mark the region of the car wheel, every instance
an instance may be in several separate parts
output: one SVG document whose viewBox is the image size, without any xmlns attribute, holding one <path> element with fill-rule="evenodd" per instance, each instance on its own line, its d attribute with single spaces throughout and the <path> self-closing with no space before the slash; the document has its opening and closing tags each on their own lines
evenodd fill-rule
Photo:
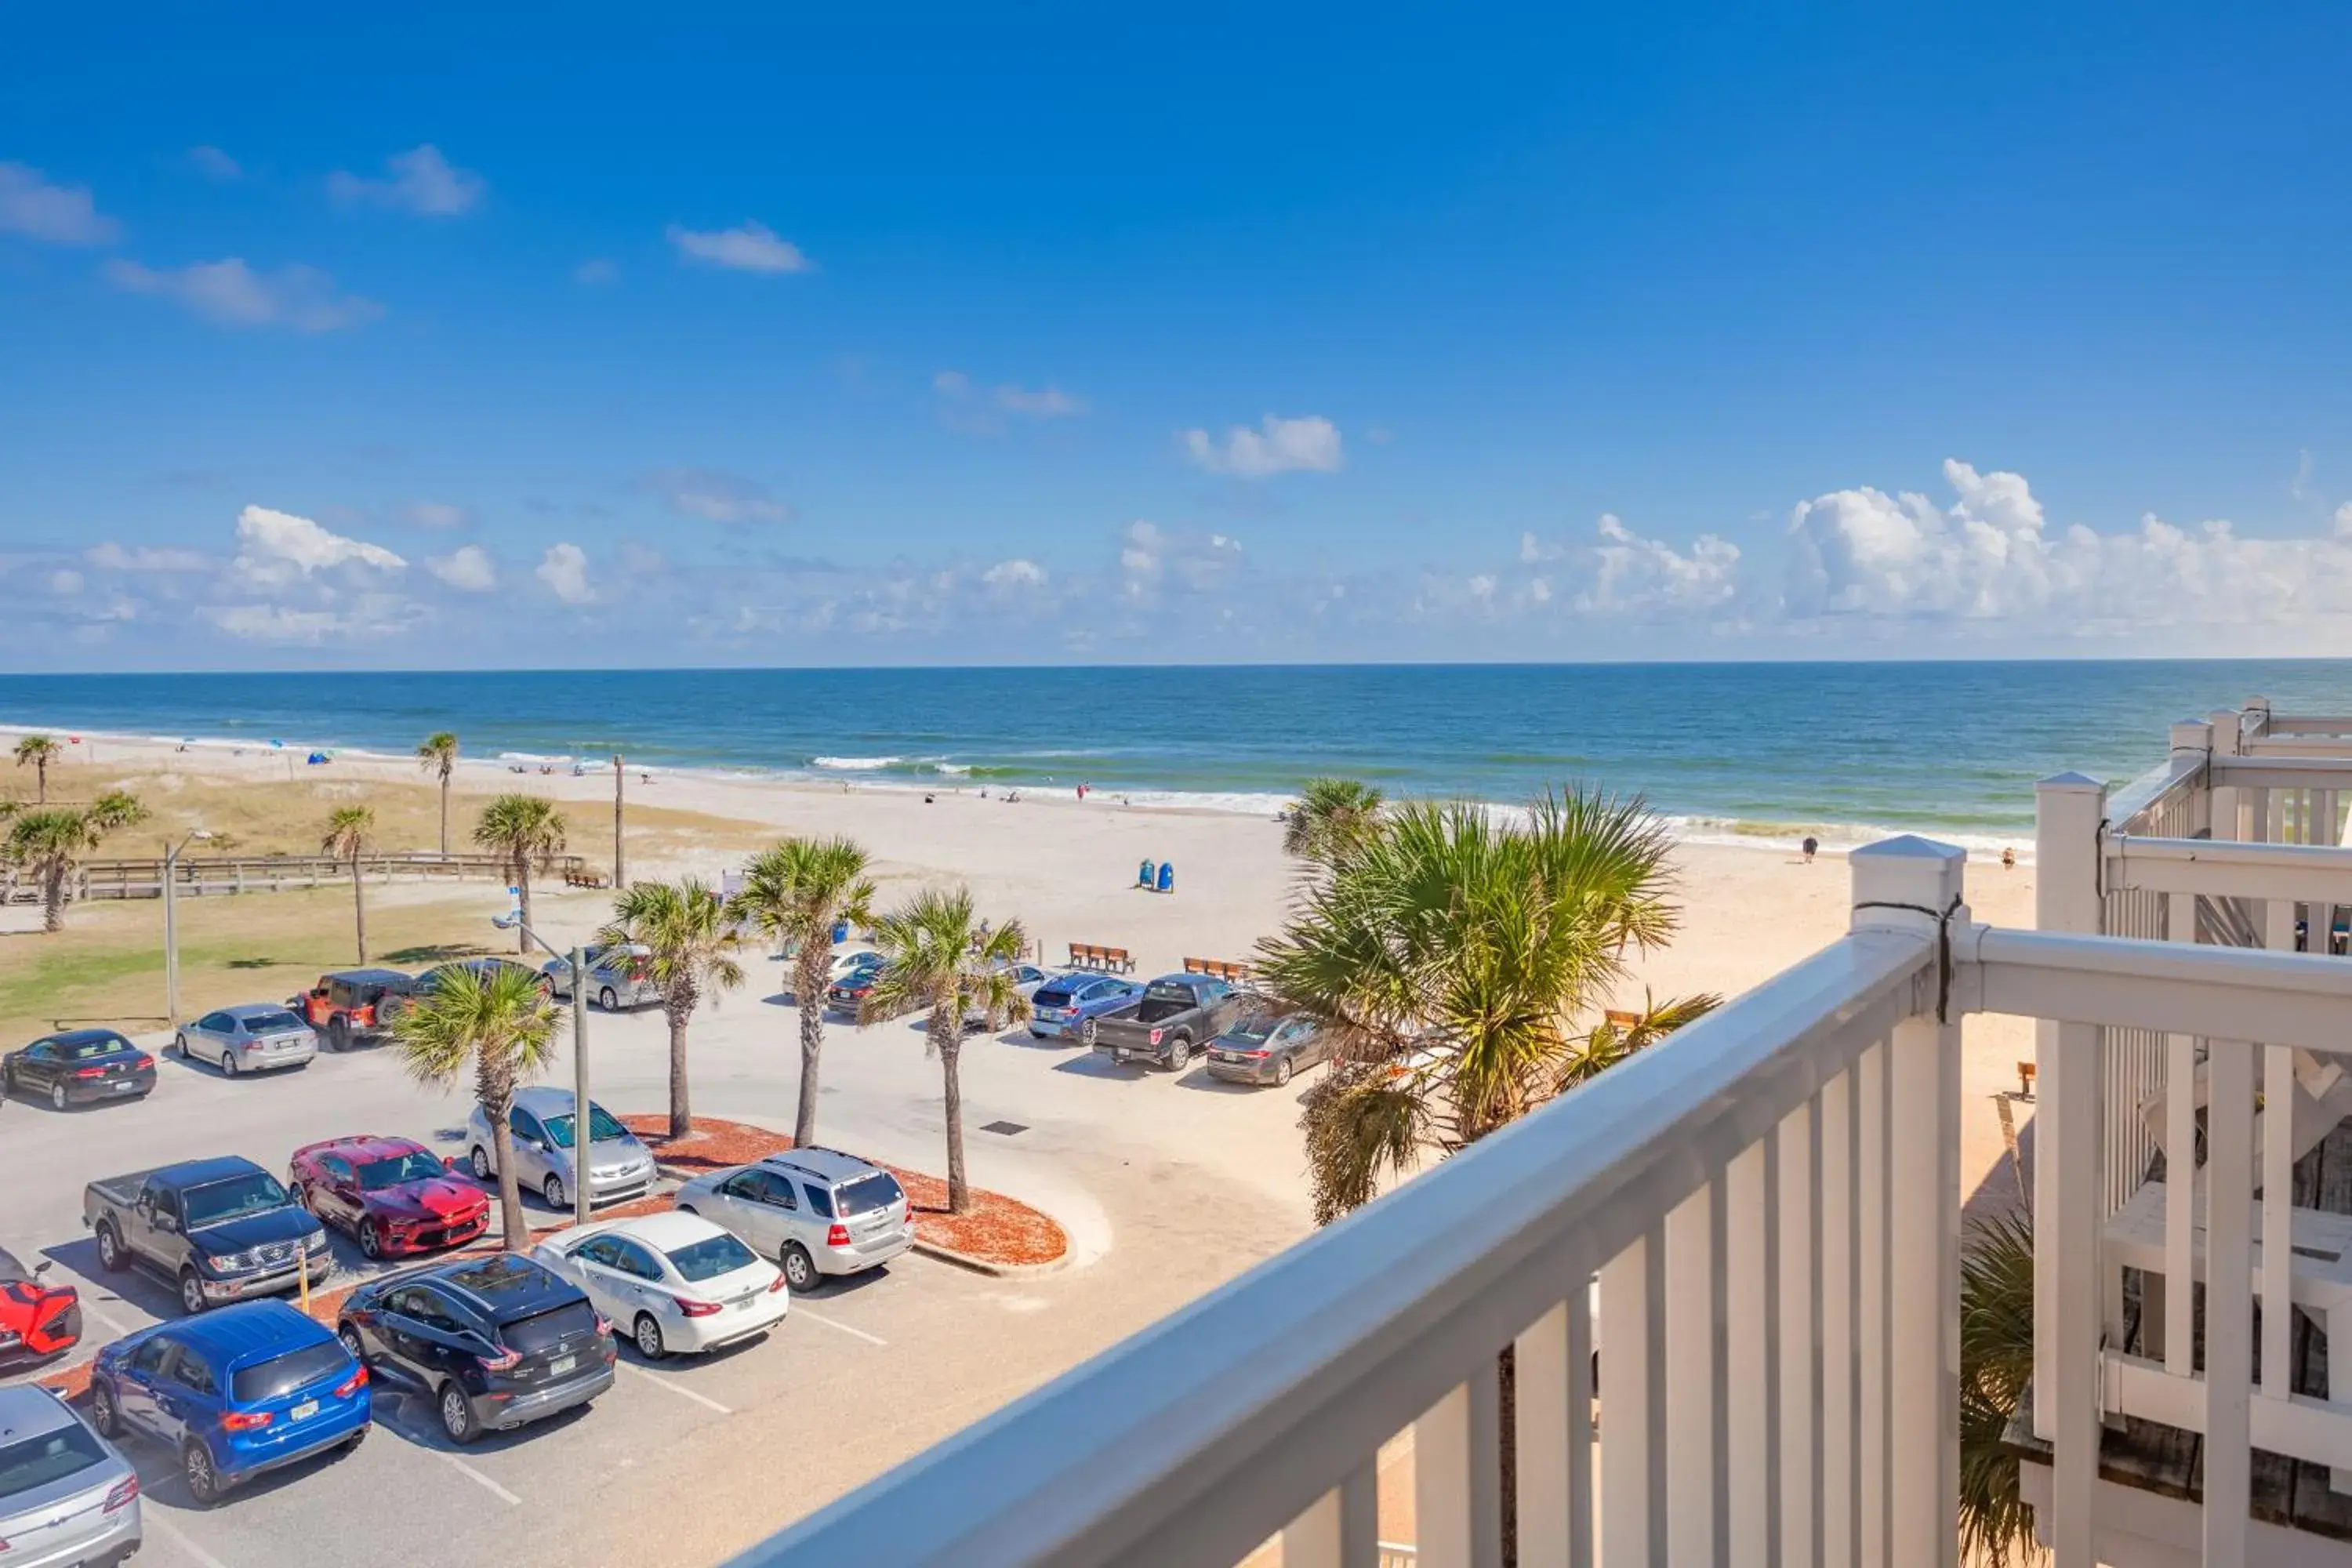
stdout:
<svg viewBox="0 0 2352 1568">
<path fill-rule="evenodd" d="M 113 1224 L 110 1221 L 99 1226 L 97 1238 L 101 1267 L 108 1271 L 120 1271 L 128 1264 L 129 1258 Z"/>
<path fill-rule="evenodd" d="M 184 1061 L 189 1059 L 189 1047 L 185 1034 L 176 1034 L 172 1047 L 176 1055 Z"/>
<path fill-rule="evenodd" d="M 1291 1082 L 1294 1075 L 1294 1065 L 1291 1058 L 1286 1057 L 1277 1063 L 1274 1081 L 1276 1087 L 1286 1087 Z"/>
<path fill-rule="evenodd" d="M 649 1361 L 659 1361 L 668 1353 L 659 1322 L 649 1313 L 640 1313 L 635 1321 L 633 1331 L 634 1342 L 640 1354 Z"/>
<path fill-rule="evenodd" d="M 339 1446 L 336 1451 L 339 1457 L 347 1457 L 356 1452 L 363 1443 L 371 1428 L 363 1426 Z"/>
<path fill-rule="evenodd" d="M 601 989 L 598 997 L 598 1005 L 604 1010 L 609 1013 L 616 1011 L 618 1007 L 618 1000 L 615 991 L 610 987 Z"/>
<path fill-rule="evenodd" d="M 197 1504 L 208 1507 L 217 1500 L 223 1488 L 208 1450 L 201 1443 L 189 1442 L 183 1451 L 183 1469 L 189 1492 Z"/>
<path fill-rule="evenodd" d="M 326 1047 L 330 1051 L 341 1053 L 348 1049 L 349 1043 L 348 1026 L 340 1016 L 329 1021 L 325 1033 Z"/>
<path fill-rule="evenodd" d="M 90 1386 L 91 1424 L 102 1437 L 114 1441 L 122 1435 L 119 1409 L 110 1385 L 102 1380 L 93 1378 Z"/>
<path fill-rule="evenodd" d="M 69 1102 L 66 1088 L 62 1082 L 54 1082 L 50 1089 L 50 1100 L 53 1110 L 62 1112 L 69 1109 Z"/>
<path fill-rule="evenodd" d="M 454 1383 L 443 1384 L 438 1399 L 438 1411 L 445 1432 L 454 1443 L 464 1445 L 472 1442 L 479 1434 L 478 1425 L 465 1393 Z"/>
<path fill-rule="evenodd" d="M 565 1186 L 560 1174 L 551 1173 L 542 1184 L 541 1195 L 550 1207 L 561 1210 L 569 1206 Z"/>
<path fill-rule="evenodd" d="M 819 1279 L 812 1256 L 797 1242 L 787 1244 L 780 1258 L 780 1265 L 788 1287 L 796 1294 L 813 1289 Z"/>
<path fill-rule="evenodd" d="M 339 1325 L 336 1337 L 353 1359 L 364 1367 L 365 1362 L 362 1342 L 355 1327 L 348 1323 Z"/>
<path fill-rule="evenodd" d="M 495 1173 L 486 1152 L 481 1146 L 476 1145 L 471 1150 L 469 1159 L 471 1173 L 478 1182 L 487 1184 L 492 1179 Z"/>
<path fill-rule="evenodd" d="M 1184 1038 L 1180 1037 L 1171 1043 L 1168 1053 L 1168 1066 L 1171 1072 L 1181 1072 L 1188 1066 L 1191 1058 L 1191 1044 Z"/>
<path fill-rule="evenodd" d="M 185 1312 L 192 1316 L 203 1312 L 206 1304 L 200 1279 L 193 1270 L 185 1270 L 179 1276 L 179 1290 L 181 1302 Z"/>
<path fill-rule="evenodd" d="M 234 1052 L 225 1049 L 219 1059 L 220 1070 L 225 1078 L 234 1079 L 239 1071 Z"/>
<path fill-rule="evenodd" d="M 357 1240 L 362 1255 L 372 1260 L 380 1259 L 383 1255 L 382 1241 L 376 1224 L 372 1218 L 362 1221 L 358 1230 Z"/>
</svg>

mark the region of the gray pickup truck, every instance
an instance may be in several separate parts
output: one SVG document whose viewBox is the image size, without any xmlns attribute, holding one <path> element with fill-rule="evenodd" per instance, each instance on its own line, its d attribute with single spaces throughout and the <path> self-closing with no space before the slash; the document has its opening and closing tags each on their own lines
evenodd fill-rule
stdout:
<svg viewBox="0 0 2352 1568">
<path fill-rule="evenodd" d="M 1223 979 L 1182 972 L 1150 980 L 1138 1000 L 1083 1022 L 1080 1037 L 1095 1051 L 1120 1062 L 1147 1060 L 1171 1070 L 1182 1070 L 1193 1054 L 1235 1021 L 1254 997 Z"/>
<path fill-rule="evenodd" d="M 306 1271 L 313 1283 L 331 1272 L 334 1266 L 324 1228 L 270 1173 L 248 1160 L 232 1156 L 184 1163 L 89 1183 L 85 1191 L 84 1222 L 95 1232 L 102 1267 L 116 1271 L 136 1264 L 176 1283 L 183 1309 L 193 1315 L 216 1304 L 294 1289 Z"/>
</svg>

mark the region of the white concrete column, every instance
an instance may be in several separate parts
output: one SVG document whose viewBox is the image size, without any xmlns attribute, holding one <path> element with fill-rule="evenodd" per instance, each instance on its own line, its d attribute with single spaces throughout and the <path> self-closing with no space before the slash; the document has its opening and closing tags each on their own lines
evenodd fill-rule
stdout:
<svg viewBox="0 0 2352 1568">
<path fill-rule="evenodd" d="M 1897 1023 L 1888 1051 L 1887 1226 L 1886 1459 L 1888 1562 L 1957 1568 L 1958 1544 L 1952 1526 L 1958 1489 L 1959 1023 L 1957 1014 L 1939 1022 L 1930 995 L 1924 1014 Z M 1939 919 L 1906 909 L 1863 908 L 1865 903 L 1905 904 L 1938 911 L 1951 910 L 1962 893 L 1965 854 L 1952 847 L 1907 837 L 1867 847 L 1852 855 L 1856 928 L 1885 925 L 1935 934 Z M 1948 917 L 1964 924 L 1969 915 L 1963 904 Z"/>
<path fill-rule="evenodd" d="M 2100 1151 L 2095 1147 L 2102 1121 L 2096 1029 L 2040 1021 L 2035 1031 L 2036 1095 L 2032 1212 L 2035 1217 L 2035 1436 L 2054 1443 L 2059 1429 L 2056 1401 L 2041 1394 L 2054 1388 L 2057 1289 L 2060 1271 L 2062 1217 L 2058 1210 L 2059 1162 L 2052 1145 L 2070 1086 L 2060 1046 L 2066 1034 L 2088 1034 L 2090 1070 L 2082 1093 L 2089 1117 L 2088 1177 L 2084 1184 L 2095 1215 Z M 2096 935 L 2103 927 L 2103 910 L 2099 896 L 2098 833 L 2105 813 L 2106 785 L 2082 773 L 2067 773 L 2041 782 L 2036 788 L 2036 927 L 2047 931 Z"/>
<path fill-rule="evenodd" d="M 2236 787 L 2221 786 L 2212 789 L 2209 814 L 2211 837 L 2218 841 L 2238 841 L 2244 836 L 2240 825 L 2241 795 Z M 2216 710 L 2210 717 L 2213 739 L 2213 754 L 2217 759 L 2242 755 L 2242 716 L 2234 710 Z"/>
<path fill-rule="evenodd" d="M 2213 748 L 2214 727 L 2209 721 L 2190 719 L 2175 722 L 2170 729 L 2170 749 L 2175 759 L 2186 754 L 2209 757 Z M 2183 826 L 2179 837 L 2193 837 L 2209 832 L 2212 823 L 2211 810 L 2212 795 L 2209 782 L 2192 795 L 2189 819 Z"/>
</svg>

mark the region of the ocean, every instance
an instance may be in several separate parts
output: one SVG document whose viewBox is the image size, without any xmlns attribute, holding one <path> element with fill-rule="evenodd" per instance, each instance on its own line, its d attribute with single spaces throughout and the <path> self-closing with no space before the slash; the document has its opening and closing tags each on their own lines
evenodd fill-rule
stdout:
<svg viewBox="0 0 2352 1568">
<path fill-rule="evenodd" d="M 1268 667 L 0 676 L 0 724 L 226 745 L 344 748 L 402 754 L 433 729 L 456 731 L 468 756 L 533 763 L 625 754 L 635 765 L 917 788 L 1067 788 L 1081 783 L 1139 804 L 1268 813 L 1318 773 L 1360 777 L 1394 795 L 1454 795 L 1512 804 L 1572 781 L 1639 795 L 1692 837 L 1782 842 L 1811 833 L 1837 845 L 1905 828 L 1985 848 L 2030 839 L 2034 779 L 2070 767 L 2122 783 L 2163 759 L 2168 722 L 2267 695 L 2281 711 L 2340 711 L 2352 705 L 2352 661 L 2242 661 Z"/>
</svg>

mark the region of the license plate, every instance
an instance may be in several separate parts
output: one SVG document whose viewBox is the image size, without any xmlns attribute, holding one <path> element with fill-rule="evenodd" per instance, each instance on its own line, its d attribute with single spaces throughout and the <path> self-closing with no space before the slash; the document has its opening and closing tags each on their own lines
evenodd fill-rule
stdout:
<svg viewBox="0 0 2352 1568">
<path fill-rule="evenodd" d="M 577 1363 L 576 1356 L 567 1355 L 554 1359 L 550 1363 L 548 1370 L 551 1375 L 560 1375 L 574 1369 Z"/>
<path fill-rule="evenodd" d="M 320 1407 L 319 1402 L 315 1399 L 302 1402 L 292 1407 L 289 1412 L 289 1419 L 296 1422 L 303 1421 L 316 1415 Z"/>
<path fill-rule="evenodd" d="M 729 1305 L 735 1308 L 746 1308 L 754 1302 L 760 1292 L 751 1292 L 738 1297 L 731 1300 Z"/>
<path fill-rule="evenodd" d="M 112 1092 L 130 1092 L 137 1087 L 135 1081 L 127 1079 L 114 1082 L 110 1087 Z"/>
</svg>

